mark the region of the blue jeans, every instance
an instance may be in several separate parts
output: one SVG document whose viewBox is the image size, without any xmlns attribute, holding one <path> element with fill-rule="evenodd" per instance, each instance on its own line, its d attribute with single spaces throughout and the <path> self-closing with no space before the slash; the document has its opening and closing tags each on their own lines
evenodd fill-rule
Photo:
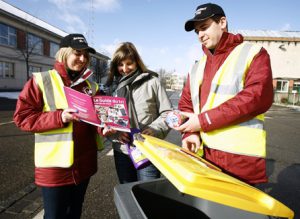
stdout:
<svg viewBox="0 0 300 219">
<path fill-rule="evenodd" d="M 41 187 L 42 191 L 44 206 L 44 219 L 79 219 L 81 215 L 82 210 L 82 206 L 89 181 L 89 179 L 77 185 L 73 185 L 53 187 Z"/>
<path fill-rule="evenodd" d="M 114 158 L 117 174 L 120 184 L 121 184 L 138 181 L 144 181 L 149 180 L 156 179 L 160 177 L 160 173 L 158 169 L 152 164 L 151 164 L 147 166 L 142 169 L 136 170 L 129 156 L 129 155 L 123 153 L 118 151 L 114 150 Z"/>
</svg>

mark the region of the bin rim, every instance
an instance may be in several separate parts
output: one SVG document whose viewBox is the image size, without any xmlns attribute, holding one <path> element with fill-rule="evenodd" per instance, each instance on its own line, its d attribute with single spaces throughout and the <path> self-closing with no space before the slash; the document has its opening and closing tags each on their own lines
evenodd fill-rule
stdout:
<svg viewBox="0 0 300 219">
<path fill-rule="evenodd" d="M 169 142 L 147 135 L 142 134 L 139 138 L 135 138 L 134 143 L 140 150 L 161 172 L 180 192 L 221 204 L 251 212 L 277 217 L 283 217 L 291 219 L 294 217 L 294 212 L 282 203 L 269 195 L 250 185 L 224 173 L 217 167 L 202 158 L 197 158 L 195 154 L 188 153 L 178 146 Z"/>
</svg>

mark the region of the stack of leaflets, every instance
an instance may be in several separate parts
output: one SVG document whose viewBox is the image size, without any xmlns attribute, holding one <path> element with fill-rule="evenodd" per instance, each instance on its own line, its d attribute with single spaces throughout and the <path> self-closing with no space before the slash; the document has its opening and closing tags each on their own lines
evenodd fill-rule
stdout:
<svg viewBox="0 0 300 219">
<path fill-rule="evenodd" d="M 64 91 L 66 96 L 69 108 L 78 110 L 76 115 L 80 120 L 103 128 L 105 124 L 116 130 L 130 132 L 130 126 L 127 106 L 126 99 L 121 97 L 103 96 L 100 95 L 92 96 L 80 92 L 68 87 L 64 87 Z"/>
</svg>

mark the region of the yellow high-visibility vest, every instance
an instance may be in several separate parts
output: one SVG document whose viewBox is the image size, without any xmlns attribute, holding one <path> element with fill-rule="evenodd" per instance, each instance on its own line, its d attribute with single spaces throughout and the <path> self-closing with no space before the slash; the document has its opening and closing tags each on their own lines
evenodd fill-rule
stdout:
<svg viewBox="0 0 300 219">
<path fill-rule="evenodd" d="M 250 120 L 242 123 L 208 132 L 200 131 L 201 138 L 203 144 L 210 148 L 232 153 L 237 154 L 261 157 L 266 157 L 266 133 L 264 129 L 264 115 L 261 114 Z M 233 97 L 244 88 L 244 81 L 250 65 L 254 57 L 262 48 L 259 46 L 244 42 L 234 49 L 216 73 L 212 81 L 207 101 L 201 109 L 201 113 L 204 113 L 209 110 L 218 106 Z M 206 56 L 203 56 L 201 60 L 194 65 L 191 71 L 190 78 L 190 85 L 191 97 L 193 105 L 194 113 L 200 114 L 199 95 L 199 87 L 202 83 L 205 65 L 206 65 Z"/>
<path fill-rule="evenodd" d="M 73 164 L 74 158 L 73 126 L 73 122 L 69 122 L 66 127 L 44 132 L 39 133 L 35 133 L 35 167 L 61 167 L 65 168 L 69 167 Z M 64 109 L 68 108 L 67 100 L 66 99 L 63 88 L 64 84 L 60 76 L 57 71 L 53 70 L 46 71 L 48 72 L 33 73 L 34 79 L 37 84 L 42 92 L 43 96 L 44 105 L 43 112 L 55 111 L 57 109 Z M 95 94 L 98 88 L 97 84 L 86 81 L 93 92 L 93 96 Z M 98 148 L 103 148 L 102 138 L 98 134 L 94 137 L 96 137 Z"/>
</svg>

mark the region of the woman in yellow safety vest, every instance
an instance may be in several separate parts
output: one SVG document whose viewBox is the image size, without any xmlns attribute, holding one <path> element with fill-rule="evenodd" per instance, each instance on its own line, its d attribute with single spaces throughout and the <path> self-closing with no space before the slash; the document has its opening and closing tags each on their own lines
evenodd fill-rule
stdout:
<svg viewBox="0 0 300 219">
<path fill-rule="evenodd" d="M 97 93 L 98 87 L 96 83 L 89 80 L 92 73 L 87 67 L 90 61 L 90 57 L 89 53 L 95 53 L 94 49 L 89 47 L 83 35 L 79 34 L 70 34 L 63 38 L 60 43 L 60 48 L 56 55 L 56 61 L 53 69 L 48 71 L 43 72 L 33 73 L 33 77 L 27 82 L 19 96 L 14 116 L 14 120 L 17 126 L 23 130 L 35 133 L 35 183 L 41 187 L 42 191 L 44 207 L 44 218 L 80 218 L 84 198 L 90 178 L 97 170 L 97 146 L 101 146 L 102 143 L 96 127 L 86 123 L 78 121 L 75 109 L 69 109 L 65 95 L 63 90 L 63 86 L 72 87 L 72 89 L 92 95 Z"/>
</svg>

